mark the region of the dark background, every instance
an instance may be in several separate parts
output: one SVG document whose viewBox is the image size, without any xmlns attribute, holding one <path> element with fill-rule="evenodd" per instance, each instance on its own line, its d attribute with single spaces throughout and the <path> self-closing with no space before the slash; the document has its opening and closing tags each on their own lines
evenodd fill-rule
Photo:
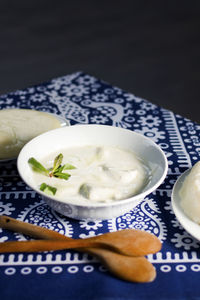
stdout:
<svg viewBox="0 0 200 300">
<path fill-rule="evenodd" d="M 200 28 L 200 1 L 148 1 L 140 0 L 108 1 L 98 0 L 89 1 L 85 0 L 79 1 L 74 0 L 68 1 L 33 0 L 19 1 L 0 0 L 0 94 L 20 89 L 57 77 L 81 70 L 97 77 L 157 104 L 200 123 L 200 103 L 199 99 L 200 83 L 200 38 L 199 34 Z"/>
</svg>

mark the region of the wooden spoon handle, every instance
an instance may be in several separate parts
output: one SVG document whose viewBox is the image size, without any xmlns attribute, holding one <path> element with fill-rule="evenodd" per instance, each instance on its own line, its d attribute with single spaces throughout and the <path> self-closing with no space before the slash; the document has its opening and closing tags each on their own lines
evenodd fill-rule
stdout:
<svg viewBox="0 0 200 300">
<path fill-rule="evenodd" d="M 161 247 L 161 243 L 157 237 L 147 232 L 139 230 L 129 229 L 119 231 L 107 233 L 93 237 L 87 238 L 92 242 L 98 242 L 100 247 L 109 248 L 120 253 L 124 255 L 133 256 L 142 256 L 147 255 L 151 253 L 155 253 L 159 251 Z M 31 236 L 35 238 L 43 239 L 58 240 L 73 240 L 52 230 L 38 226 L 25 222 L 19 221 L 6 216 L 0 216 L 0 227 L 7 229 L 12 230 L 26 234 Z M 111 239 L 112 241 L 113 247 L 111 247 Z"/>
<path fill-rule="evenodd" d="M 68 249 L 87 248 L 87 247 L 96 248 L 104 247 L 113 250 L 118 250 L 113 246 L 107 247 L 109 246 L 105 245 L 101 242 L 97 242 L 85 239 L 78 239 L 76 240 L 71 240 L 67 241 L 61 240 L 41 240 L 19 241 L 11 241 L 0 243 L 0 253 L 8 253 L 13 252 L 11 253 L 24 252 L 32 252 L 60 250 Z"/>
<path fill-rule="evenodd" d="M 34 238 L 45 239 L 53 239 L 58 240 L 56 239 L 63 240 L 72 240 L 72 239 L 57 232 L 46 228 L 35 225 L 25 222 L 23 222 L 7 216 L 0 216 L 0 227 L 6 229 L 16 232 L 17 232 L 30 236 Z"/>
</svg>

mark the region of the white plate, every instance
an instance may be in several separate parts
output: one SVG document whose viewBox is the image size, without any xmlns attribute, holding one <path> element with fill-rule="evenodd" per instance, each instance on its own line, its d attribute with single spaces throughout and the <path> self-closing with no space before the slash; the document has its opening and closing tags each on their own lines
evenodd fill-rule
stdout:
<svg viewBox="0 0 200 300">
<path fill-rule="evenodd" d="M 47 113 L 54 116 L 56 118 L 57 118 L 61 125 L 61 127 L 68 126 L 70 126 L 70 122 L 63 117 L 56 114 L 51 113 L 47 112 L 45 113 Z"/>
<path fill-rule="evenodd" d="M 187 175 L 189 175 L 189 172 L 192 170 L 190 169 L 186 171 L 178 178 L 173 188 L 171 197 L 172 201 L 172 207 L 175 214 L 178 220 L 184 229 L 191 235 L 198 240 L 200 240 L 200 225 L 199 225 L 191 220 L 184 212 L 180 204 L 181 200 L 179 194 L 179 192 L 184 181 Z"/>
<path fill-rule="evenodd" d="M 53 113 L 45 112 L 46 113 L 51 115 L 55 117 L 60 123 L 60 125 L 61 127 L 70 126 L 70 122 L 63 117 L 60 116 Z M 1 159 L 0 157 L 0 163 L 3 162 L 12 161 L 10 160 L 14 160 L 18 157 L 10 157 L 12 158 L 7 158 Z"/>
</svg>

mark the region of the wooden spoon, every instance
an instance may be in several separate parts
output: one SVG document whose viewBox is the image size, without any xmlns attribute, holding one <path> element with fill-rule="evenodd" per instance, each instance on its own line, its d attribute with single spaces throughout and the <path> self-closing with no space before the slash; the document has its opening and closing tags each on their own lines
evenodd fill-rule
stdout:
<svg viewBox="0 0 200 300">
<path fill-rule="evenodd" d="M 87 248 L 83 250 L 85 250 L 89 253 L 98 257 L 102 263 L 106 266 L 109 271 L 120 279 L 132 282 L 150 282 L 154 280 L 156 276 L 156 272 L 153 266 L 146 258 L 142 257 L 130 257 L 121 255 L 106 249 L 92 248 Z M 72 240 L 72 239 L 56 232 L 48 229 L 30 224 L 31 223 L 22 222 L 6 216 L 0 216 L 0 226 L 6 229 L 11 230 L 37 238 L 52 239 L 68 240 Z"/>
<path fill-rule="evenodd" d="M 157 237 L 151 234 L 144 231 L 137 230 L 131 229 L 127 229 L 119 231 L 107 233 L 97 236 L 84 239 L 72 239 L 68 240 L 64 237 L 58 241 L 57 237 L 58 233 L 51 231 L 51 241 L 45 241 L 39 240 L 35 241 L 9 242 L 5 242 L 0 244 L 0 252 L 23 252 L 46 251 L 67 249 L 84 248 L 102 248 L 111 250 L 127 256 L 141 256 L 150 254 L 158 252 L 161 248 L 161 243 Z M 21 221 L 21 223 L 6 216 L 0 216 L 0 227 L 8 229 L 15 224 L 15 231 L 16 229 L 16 222 L 18 222 L 18 226 L 23 226 Z M 44 235 L 47 233 L 48 229 L 25 223 L 27 230 L 27 234 L 32 235 L 34 227 L 34 237 L 39 237 L 35 235 L 39 231 L 41 239 L 42 231 Z M 32 233 L 29 231 L 32 230 Z"/>
<path fill-rule="evenodd" d="M 132 282 L 149 282 L 153 281 L 156 277 L 156 271 L 152 264 L 144 257 L 132 257 L 121 255 L 106 249 L 98 248 L 87 248 L 83 250 L 93 255 L 98 257 L 100 261 L 104 264 L 111 273 L 121 279 Z M 0 216 L 0 227 L 10 230 L 22 233 L 37 238 L 49 239 L 66 240 L 72 240 L 72 239 L 56 232 L 51 230 L 24 222 L 16 220 L 12 218 L 5 216 Z M 78 250 L 81 251 L 81 248 Z"/>
</svg>

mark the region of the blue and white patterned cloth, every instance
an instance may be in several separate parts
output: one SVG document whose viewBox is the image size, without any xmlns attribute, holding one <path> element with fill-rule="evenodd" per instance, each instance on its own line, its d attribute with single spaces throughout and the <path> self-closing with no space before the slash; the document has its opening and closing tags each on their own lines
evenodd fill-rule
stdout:
<svg viewBox="0 0 200 300">
<path fill-rule="evenodd" d="M 69 120 L 71 124 L 103 124 L 121 127 L 136 131 L 148 137 L 158 144 L 165 151 L 169 164 L 168 174 L 162 185 L 139 205 L 131 211 L 120 217 L 106 221 L 79 221 L 67 218 L 50 209 L 39 196 L 22 182 L 17 171 L 15 161 L 0 163 L 0 214 L 5 214 L 17 219 L 58 231 L 63 234 L 75 238 L 82 238 L 127 228 L 133 228 L 145 230 L 157 235 L 163 244 L 161 252 L 147 257 L 153 263 L 157 271 L 157 278 L 153 283 L 139 284 L 122 281 L 114 277 L 102 266 L 98 260 L 86 254 L 70 251 L 60 251 L 44 253 L 26 254 L 12 254 L 0 255 L 0 299 L 16 299 L 81 300 L 92 300 L 173 299 L 200 299 L 200 287 L 199 283 L 200 269 L 200 242 L 196 240 L 185 231 L 177 220 L 171 208 L 171 190 L 176 180 L 182 172 L 189 168 L 200 158 L 200 126 L 191 121 L 115 87 L 86 74 L 79 72 L 58 78 L 46 83 L 4 95 L 0 97 L 0 108 L 28 108 L 55 113 L 64 117 Z M 0 229 L 0 242 L 11 240 L 26 240 L 28 237 Z"/>
</svg>

